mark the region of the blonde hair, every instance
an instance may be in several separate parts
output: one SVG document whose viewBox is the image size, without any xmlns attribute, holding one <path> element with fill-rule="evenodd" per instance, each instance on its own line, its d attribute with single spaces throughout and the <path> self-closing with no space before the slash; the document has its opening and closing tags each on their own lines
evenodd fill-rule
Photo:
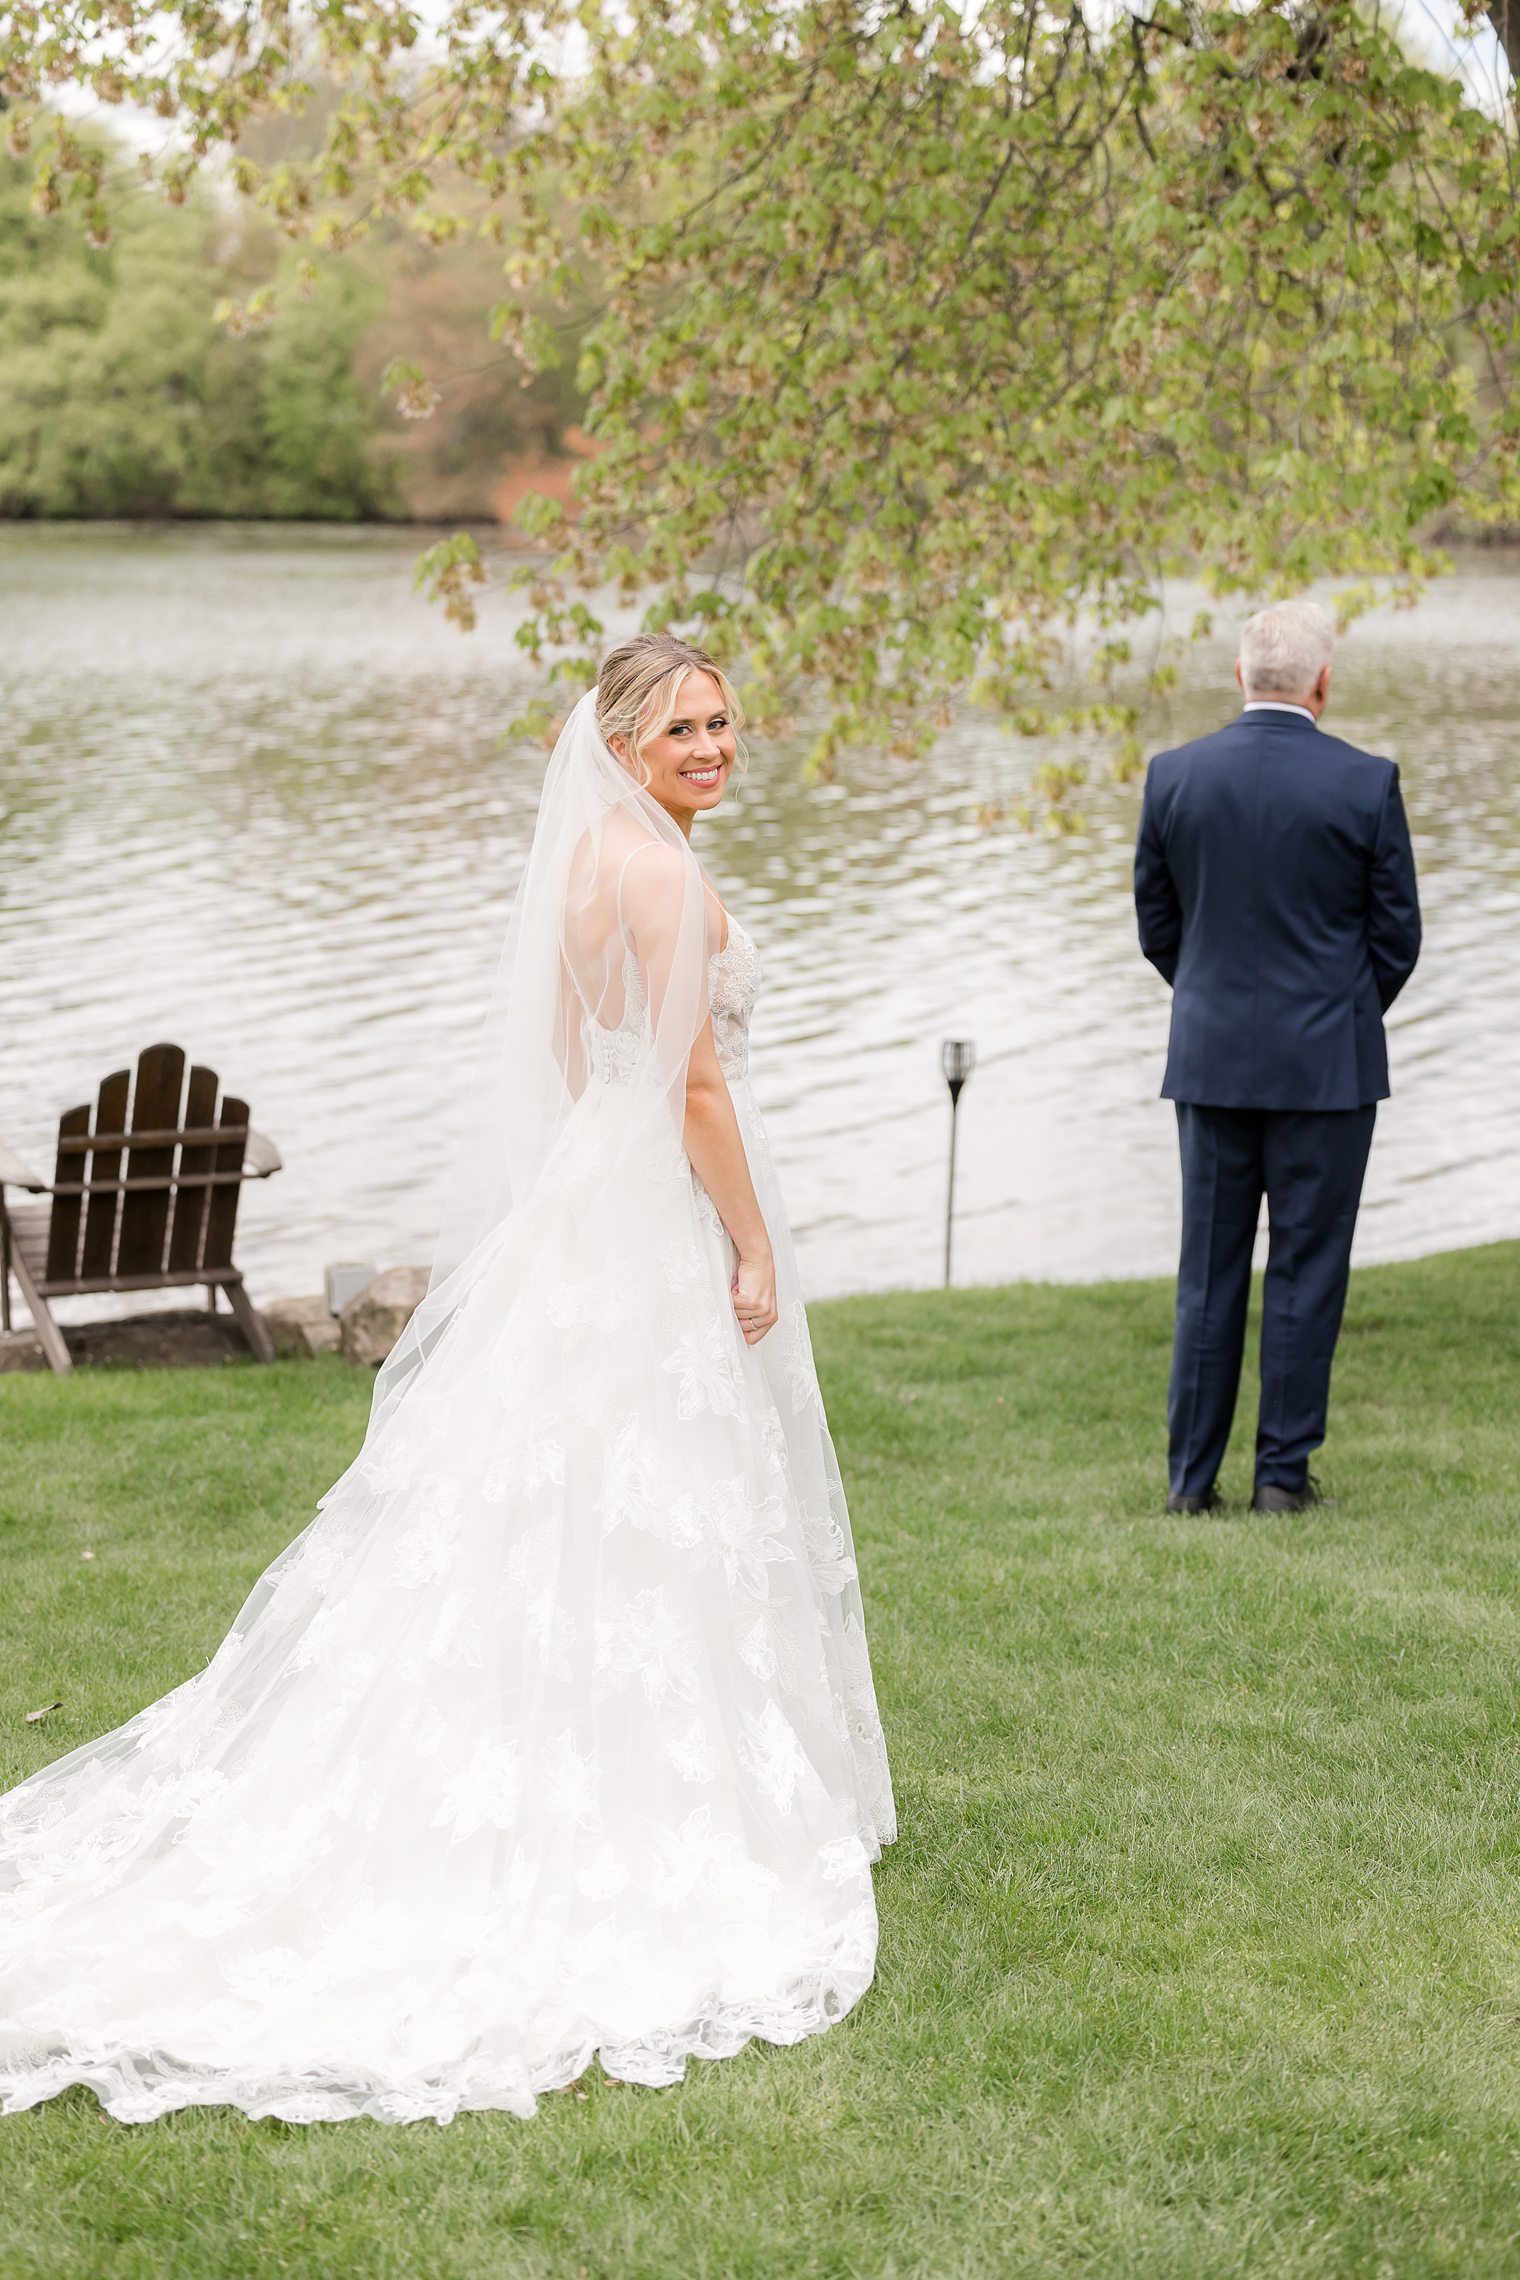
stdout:
<svg viewBox="0 0 1520 2280">
<path fill-rule="evenodd" d="M 1305 599 L 1284 602 L 1255 613 L 1242 629 L 1239 652 L 1243 691 L 1247 699 L 1271 696 L 1300 697 L 1311 691 L 1322 669 L 1331 662 L 1336 622 L 1329 611 L 1313 601 Z"/>
<path fill-rule="evenodd" d="M 737 733 L 744 717 L 728 676 L 708 652 L 667 633 L 645 633 L 615 648 L 602 662 L 596 684 L 596 722 L 605 741 L 617 737 L 625 742 L 642 784 L 652 780 L 642 755 L 644 742 L 663 733 L 673 720 L 681 686 L 690 672 L 705 672 L 717 683 L 734 731 L 741 770 L 747 755 Z"/>
</svg>

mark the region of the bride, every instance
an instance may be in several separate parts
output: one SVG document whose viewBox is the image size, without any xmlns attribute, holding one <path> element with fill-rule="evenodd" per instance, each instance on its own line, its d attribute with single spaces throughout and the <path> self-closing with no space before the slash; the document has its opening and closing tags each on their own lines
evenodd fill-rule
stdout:
<svg viewBox="0 0 1520 2280">
<path fill-rule="evenodd" d="M 821 1404 L 790 1240 L 746 1063 L 759 956 L 689 850 L 694 819 L 717 808 L 736 758 L 738 707 L 713 659 L 667 636 L 642 636 L 612 653 L 557 740 L 496 991 L 472 1121 L 429 1295 L 379 1377 L 365 1445 L 302 1536 L 264 1573 L 208 1667 L 114 1733 L 74 1752 L 0 1799 L 0 2110 L 16 2112 L 80 2083 L 128 2123 L 200 2103 L 293 2121 L 448 2119 L 465 2108 L 534 2113 L 536 2094 L 571 2083 L 598 2053 L 608 2074 L 646 2085 L 678 2081 L 689 2056 L 729 2057 L 754 2036 L 788 2044 L 837 2022 L 871 1983 L 877 1939 L 869 1866 L 895 1830 L 844 1499 Z"/>
</svg>

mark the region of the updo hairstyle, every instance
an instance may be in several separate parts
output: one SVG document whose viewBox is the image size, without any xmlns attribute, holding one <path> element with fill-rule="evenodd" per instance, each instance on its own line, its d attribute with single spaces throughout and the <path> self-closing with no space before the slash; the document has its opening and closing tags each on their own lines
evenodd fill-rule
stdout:
<svg viewBox="0 0 1520 2280">
<path fill-rule="evenodd" d="M 717 684 L 734 731 L 741 770 L 746 756 L 737 735 L 744 715 L 725 672 L 707 651 L 664 632 L 639 634 L 610 652 L 600 667 L 596 687 L 596 721 L 604 740 L 620 737 L 625 742 L 639 781 L 646 787 L 651 778 L 643 757 L 643 743 L 665 732 L 674 718 L 680 688 L 689 672 L 706 672 Z"/>
</svg>

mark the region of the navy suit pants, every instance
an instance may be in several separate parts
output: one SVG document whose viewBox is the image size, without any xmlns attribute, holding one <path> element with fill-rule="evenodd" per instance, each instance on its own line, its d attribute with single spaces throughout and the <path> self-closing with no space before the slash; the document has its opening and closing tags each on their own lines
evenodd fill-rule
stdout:
<svg viewBox="0 0 1520 2280">
<path fill-rule="evenodd" d="M 1296 1490 L 1305 1483 L 1310 1455 L 1325 1437 L 1331 1365 L 1343 1313 L 1352 1240 L 1377 1108 L 1314 1112 L 1230 1109 L 1178 1102 L 1177 1107 L 1183 1178 L 1183 1223 L 1169 1410 L 1171 1491 L 1201 1497 L 1213 1485 L 1223 1460 L 1236 1406 L 1248 1305 L 1252 1252 L 1263 1196 L 1268 1200 L 1269 1232 L 1261 1340 L 1261 1392 L 1255 1466 L 1255 1483 Z"/>
</svg>

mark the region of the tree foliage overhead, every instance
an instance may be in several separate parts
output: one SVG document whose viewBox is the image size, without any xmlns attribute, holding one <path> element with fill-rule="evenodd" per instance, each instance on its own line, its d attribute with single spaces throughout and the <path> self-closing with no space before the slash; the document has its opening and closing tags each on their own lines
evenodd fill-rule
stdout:
<svg viewBox="0 0 1520 2280">
<path fill-rule="evenodd" d="M 455 0 L 431 31 L 395 0 L 148 5 L 148 0 L 12 0 L 0 56 L 19 140 L 36 137 L 40 201 L 77 200 L 96 235 L 107 227 L 103 182 L 63 126 L 31 118 L 62 79 L 145 104 L 184 130 L 150 171 L 172 200 L 208 153 L 230 148 L 238 186 L 320 257 L 394 213 L 434 246 L 482 233 L 501 247 L 504 286 L 490 328 L 529 374 L 575 356 L 592 440 L 574 509 L 528 501 L 530 619 L 521 638 L 578 674 L 599 631 L 586 595 L 608 578 L 659 622 L 699 629 L 745 657 L 756 711 L 775 718 L 802 677 L 831 700 L 821 751 L 892 726 L 909 745 L 966 689 L 1028 726 L 1038 726 L 1053 640 L 1078 609 L 1114 623 L 1146 608 L 1170 574 L 1201 573 L 1218 591 L 1277 591 L 1325 574 L 1418 582 L 1433 565 L 1421 535 L 1443 508 L 1515 518 L 1520 506 L 1516 119 L 1474 109 L 1455 80 L 1415 63 L 1376 8 L 1350 0 L 1158 0 L 1145 16 L 1056 0 L 616 0 Z M 301 98 L 300 55 L 314 55 L 349 88 L 314 162 L 260 169 L 236 153 L 247 120 Z M 431 566 L 456 615 L 469 616 L 470 548 L 439 549 Z M 419 412 L 436 384 L 421 367 L 397 373 Z"/>
<path fill-rule="evenodd" d="M 18 162 L 0 157 L 0 513 L 12 516 L 272 516 L 353 520 L 395 511 L 394 485 L 377 449 L 378 405 L 353 379 L 352 362 L 378 296 L 370 280 L 351 265 L 322 279 L 310 298 L 291 294 L 284 324 L 237 340 L 215 321 L 218 297 L 243 284 L 235 258 L 216 244 L 226 225 L 209 200 L 191 196 L 178 212 L 137 200 L 126 207 L 108 245 L 88 247 L 78 233 L 30 211 L 28 179 Z"/>
</svg>

